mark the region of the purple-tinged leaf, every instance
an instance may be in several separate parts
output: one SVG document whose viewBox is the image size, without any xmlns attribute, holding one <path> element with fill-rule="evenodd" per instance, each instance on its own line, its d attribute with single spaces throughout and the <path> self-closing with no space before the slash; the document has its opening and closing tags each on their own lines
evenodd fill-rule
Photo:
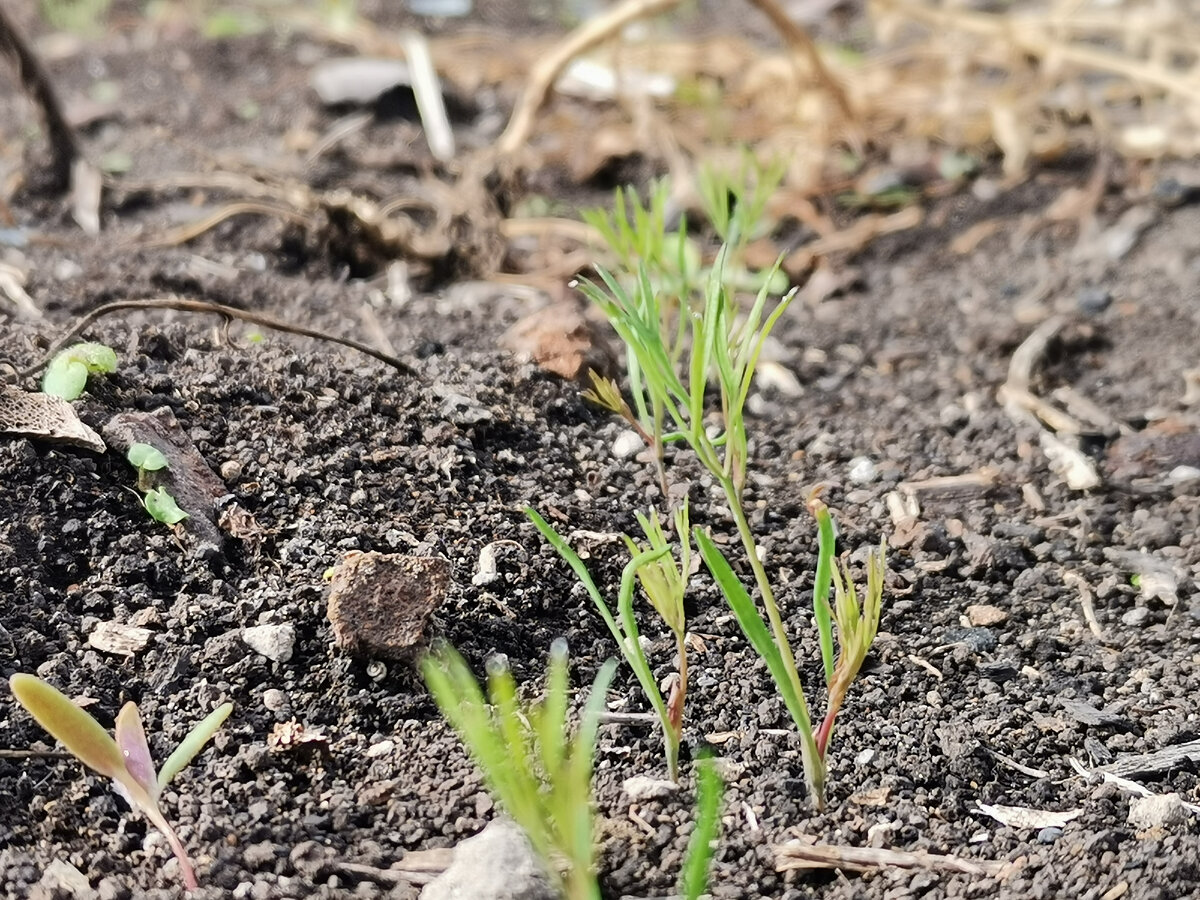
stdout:
<svg viewBox="0 0 1200 900">
<path fill-rule="evenodd" d="M 123 755 L 125 766 L 130 777 L 145 790 L 151 799 L 156 799 L 158 794 L 158 784 L 150 752 L 138 709 L 135 703 L 127 702 L 120 711 L 115 724 L 115 732 L 116 742 Z"/>
<path fill-rule="evenodd" d="M 84 764 L 107 778 L 119 778 L 125 772 L 125 760 L 116 743 L 95 719 L 58 690 L 35 676 L 15 673 L 10 679 L 11 690 L 18 701 L 46 731 L 59 741 Z"/>
</svg>

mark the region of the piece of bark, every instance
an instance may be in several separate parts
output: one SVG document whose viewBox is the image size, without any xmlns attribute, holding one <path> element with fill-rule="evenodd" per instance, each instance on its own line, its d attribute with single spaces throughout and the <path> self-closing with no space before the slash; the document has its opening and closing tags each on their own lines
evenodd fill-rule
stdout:
<svg viewBox="0 0 1200 900">
<path fill-rule="evenodd" d="M 103 454 L 107 446 L 97 433 L 81 421 L 70 403 L 61 398 L 38 392 L 28 392 L 6 385 L 0 385 L 0 434 L 11 434 L 34 439 L 66 444 Z"/>
</svg>

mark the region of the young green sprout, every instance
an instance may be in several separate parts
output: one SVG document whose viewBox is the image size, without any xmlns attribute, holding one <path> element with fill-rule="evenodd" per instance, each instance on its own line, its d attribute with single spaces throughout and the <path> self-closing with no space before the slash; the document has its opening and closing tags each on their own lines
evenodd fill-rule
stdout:
<svg viewBox="0 0 1200 900">
<path fill-rule="evenodd" d="M 632 609 L 637 579 L 649 571 L 650 585 L 648 595 L 680 642 L 683 631 L 683 595 L 688 569 L 690 548 L 684 550 L 682 577 L 673 560 L 668 562 L 670 550 L 656 518 L 648 520 L 638 515 L 650 543 L 649 549 L 643 550 L 629 540 L 632 557 L 623 570 L 615 617 L 583 562 L 560 535 L 533 508 L 526 508 L 525 513 L 543 536 L 569 565 L 588 593 L 647 697 L 661 725 L 669 777 L 677 781 L 683 705 L 686 687 L 685 657 L 681 654 L 680 688 L 668 701 L 664 699 L 641 645 L 639 628 Z M 686 509 L 682 519 L 686 534 Z"/>
<path fill-rule="evenodd" d="M 600 894 L 593 869 L 594 847 L 591 775 L 599 718 L 615 666 L 611 659 L 600 668 L 581 716 L 580 726 L 573 740 L 567 737 L 568 691 L 567 650 L 565 641 L 557 640 L 552 648 L 544 699 L 527 705 L 518 701 L 515 680 L 505 664 L 497 659 L 488 664 L 488 699 L 464 660 L 448 646 L 429 654 L 421 664 L 425 680 L 440 709 L 467 748 L 499 804 L 525 832 L 550 875 L 556 878 L 567 900 L 599 900 Z M 565 875 L 559 872 L 558 862 L 565 862 Z"/>
<path fill-rule="evenodd" d="M 168 460 L 162 452 L 150 444 L 139 442 L 135 442 L 130 445 L 127 455 L 128 462 L 136 468 L 138 473 L 138 489 L 146 492 L 151 489 L 150 474 L 168 468 Z"/>
<path fill-rule="evenodd" d="M 161 486 L 152 486 L 151 481 L 154 473 L 168 468 L 168 460 L 162 452 L 150 444 L 133 442 L 127 452 L 127 459 L 138 471 L 138 489 L 144 493 L 142 503 L 148 514 L 158 522 L 172 526 L 187 518 L 189 514 L 182 510 L 171 493 Z"/>
<path fill-rule="evenodd" d="M 43 392 L 70 401 L 77 399 L 84 391 L 89 376 L 93 374 L 107 374 L 115 371 L 117 364 L 116 354 L 110 347 L 97 343 L 79 343 L 67 348 L 55 355 L 48 365 L 42 381 Z"/>
<path fill-rule="evenodd" d="M 88 767 L 105 777 L 112 779 L 117 790 L 134 808 L 139 809 L 165 836 L 180 866 L 185 888 L 190 891 L 199 887 L 194 872 L 182 842 L 160 809 L 158 802 L 161 792 L 179 772 L 195 758 L 233 710 L 231 703 L 224 703 L 193 728 L 156 775 L 137 705 L 127 702 L 118 715 L 115 726 L 115 739 L 89 714 L 52 686 L 30 674 L 15 674 L 10 679 L 10 687 L 16 699 L 40 725 Z"/>
</svg>

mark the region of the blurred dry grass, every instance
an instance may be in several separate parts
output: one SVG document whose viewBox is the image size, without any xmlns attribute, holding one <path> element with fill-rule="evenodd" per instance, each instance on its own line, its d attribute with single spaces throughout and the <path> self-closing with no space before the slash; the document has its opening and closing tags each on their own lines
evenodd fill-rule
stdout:
<svg viewBox="0 0 1200 900">
<path fill-rule="evenodd" d="M 699 157 L 718 161 L 750 144 L 763 157 L 789 159 L 788 187 L 801 193 L 830 187 L 871 156 L 903 166 L 930 163 L 946 150 L 969 152 L 977 157 L 1001 157 L 1006 181 L 1019 181 L 1036 161 L 1057 158 L 1072 150 L 1109 148 L 1134 158 L 1189 157 L 1200 149 L 1200 10 L 1188 0 L 1068 0 L 989 12 L 965 4 L 927 0 L 871 0 L 865 13 L 872 39 L 862 54 L 823 47 L 827 67 L 844 86 L 855 116 L 847 121 L 803 59 L 784 50 L 769 52 L 735 36 L 673 41 L 648 28 L 639 39 L 633 30 L 588 55 L 592 60 L 619 73 L 636 73 L 631 86 L 655 74 L 673 78 L 676 91 L 667 99 L 627 91 L 604 103 L 554 102 L 539 119 L 530 142 L 539 161 L 559 162 L 582 178 L 609 159 L 641 150 L 675 168 Z M 483 36 L 458 36 L 435 41 L 439 72 L 465 91 L 489 84 L 511 89 L 554 42 Z"/>
</svg>

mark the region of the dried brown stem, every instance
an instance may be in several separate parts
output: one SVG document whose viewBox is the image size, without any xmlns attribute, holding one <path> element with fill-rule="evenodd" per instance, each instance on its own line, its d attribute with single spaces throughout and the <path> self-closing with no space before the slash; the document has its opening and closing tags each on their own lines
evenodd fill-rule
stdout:
<svg viewBox="0 0 1200 900">
<path fill-rule="evenodd" d="M 71 183 L 73 163 L 83 158 L 81 145 L 74 130 L 67 121 L 60 102 L 47 73 L 30 46 L 17 29 L 1 4 L 0 7 L 0 54 L 10 57 L 23 88 L 40 110 L 45 121 L 50 154 L 50 167 L 57 186 L 65 188 Z"/>
<path fill-rule="evenodd" d="M 167 309 L 186 312 L 215 314 L 248 322 L 261 327 L 345 346 L 372 357 L 407 375 L 416 375 L 412 367 L 395 357 L 352 339 L 336 337 L 316 330 L 283 322 L 267 316 L 218 303 L 180 298 L 155 298 L 149 299 L 115 301 L 96 308 L 83 317 L 50 347 L 39 361 L 18 373 L 23 379 L 41 370 L 57 352 L 73 341 L 98 319 L 121 310 L 152 310 Z"/>
</svg>

